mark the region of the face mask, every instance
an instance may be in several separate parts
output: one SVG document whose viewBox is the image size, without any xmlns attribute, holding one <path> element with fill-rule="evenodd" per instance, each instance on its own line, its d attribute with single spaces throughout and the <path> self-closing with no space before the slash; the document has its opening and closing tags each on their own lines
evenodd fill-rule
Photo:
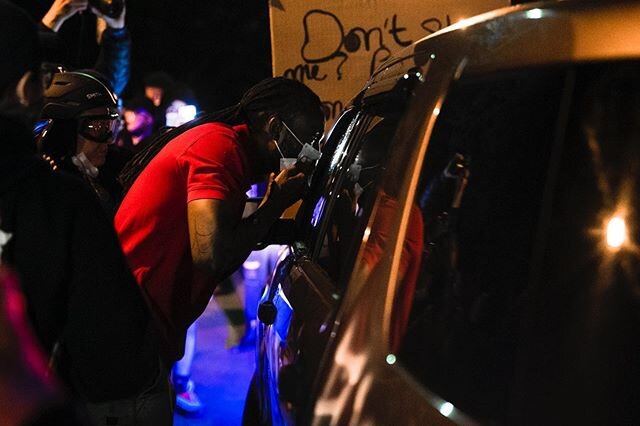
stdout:
<svg viewBox="0 0 640 426">
<path fill-rule="evenodd" d="M 298 155 L 297 160 L 304 163 L 307 162 L 317 162 L 321 156 L 321 152 L 316 149 L 308 143 L 305 143 L 302 149 Z"/>
<path fill-rule="evenodd" d="M 290 157 L 285 157 L 278 144 L 276 142 L 276 146 L 281 155 L 280 164 L 280 169 L 291 167 L 298 162 L 308 164 L 317 162 L 321 156 L 321 152 L 308 143 L 303 143 L 284 121 L 281 120 L 283 127 L 298 143 L 302 147 L 296 158 Z"/>
</svg>

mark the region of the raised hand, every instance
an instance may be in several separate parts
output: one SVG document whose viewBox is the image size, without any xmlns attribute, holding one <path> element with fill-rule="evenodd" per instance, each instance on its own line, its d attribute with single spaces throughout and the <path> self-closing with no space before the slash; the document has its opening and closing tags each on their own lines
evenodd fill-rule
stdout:
<svg viewBox="0 0 640 426">
<path fill-rule="evenodd" d="M 282 170 L 277 176 L 272 172 L 269 179 L 268 191 L 265 197 L 265 201 L 268 200 L 277 204 L 283 210 L 290 206 L 302 197 L 306 189 L 307 176 L 296 165 L 295 166 Z"/>
<path fill-rule="evenodd" d="M 78 12 L 86 10 L 88 6 L 88 0 L 55 0 L 54 2 L 41 21 L 44 25 L 52 30 L 52 31 L 57 32 L 63 23 Z"/>
</svg>

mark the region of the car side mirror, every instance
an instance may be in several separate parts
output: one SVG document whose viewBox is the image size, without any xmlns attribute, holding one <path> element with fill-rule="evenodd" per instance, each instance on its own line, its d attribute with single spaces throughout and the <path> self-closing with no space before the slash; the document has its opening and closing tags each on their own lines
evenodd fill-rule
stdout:
<svg viewBox="0 0 640 426">
<path fill-rule="evenodd" d="M 295 240 L 295 219 L 278 219 L 270 229 L 268 233 L 263 240 L 257 243 L 254 250 L 259 250 L 263 249 L 269 245 L 291 245 Z"/>
</svg>

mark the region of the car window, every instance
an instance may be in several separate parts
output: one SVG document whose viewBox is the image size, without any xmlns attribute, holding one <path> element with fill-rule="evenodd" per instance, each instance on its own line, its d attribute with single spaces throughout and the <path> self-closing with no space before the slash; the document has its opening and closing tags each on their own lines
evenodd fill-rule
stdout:
<svg viewBox="0 0 640 426">
<path fill-rule="evenodd" d="M 342 172 L 332 185 L 327 188 L 327 197 L 331 197 L 332 205 L 323 227 L 324 233 L 319 236 L 321 240 L 318 244 L 317 261 L 336 283 L 343 282 L 350 269 L 354 254 L 362 238 L 365 226 L 369 218 L 377 192 L 376 184 L 385 167 L 385 161 L 398 122 L 397 115 L 383 115 L 366 114 L 366 126 L 358 133 L 351 146 L 341 168 Z"/>
<path fill-rule="evenodd" d="M 317 240 L 320 229 L 321 220 L 325 213 L 327 188 L 336 178 L 340 162 L 346 153 L 350 142 L 353 138 L 353 133 L 362 119 L 362 114 L 357 110 L 352 108 L 345 111 L 338 119 L 327 136 L 326 140 L 321 147 L 322 156 L 313 174 L 309 190 L 304 199 L 296 218 L 299 238 L 300 242 L 304 243 L 309 251 L 313 250 L 315 241 Z"/>
<path fill-rule="evenodd" d="M 543 424 L 552 418 L 563 424 L 607 423 L 613 416 L 628 420 L 626 407 L 635 406 L 640 380 L 637 373 L 638 333 L 634 313 L 640 309 L 636 288 L 639 279 L 637 238 L 640 149 L 640 65 L 635 61 L 574 66 L 566 69 L 524 71 L 481 81 L 460 82 L 450 92 L 432 134 L 414 204 L 423 228 L 424 247 L 419 267 L 402 282 L 395 297 L 392 318 L 392 349 L 400 361 L 419 382 L 446 401 L 448 411 L 456 407 L 486 424 Z M 410 226 L 405 245 L 415 239 Z"/>
<path fill-rule="evenodd" d="M 552 149 L 563 122 L 562 101 L 567 96 L 566 73 L 563 69 L 515 72 L 497 77 L 455 83 L 444 103 L 430 139 L 410 218 L 401 261 L 391 326 L 391 346 L 401 363 L 426 387 L 449 403 L 484 422 L 504 423 L 509 395 L 509 385 L 514 378 L 514 362 L 524 298 Z"/>
<path fill-rule="evenodd" d="M 391 146 L 393 136 L 412 88 L 421 77 L 420 70 L 408 72 L 396 85 L 390 85 L 386 91 L 381 91 L 359 103 L 357 108 L 347 111 L 337 122 L 323 147 L 323 158 L 297 220 L 305 237 L 312 257 L 338 286 L 345 280 L 360 242 L 376 196 L 376 183 L 384 169 L 384 161 Z"/>
<path fill-rule="evenodd" d="M 327 213 L 322 219 L 319 234 L 315 244 L 314 259 L 328 274 L 340 290 L 346 283 L 376 199 L 378 195 L 378 182 L 384 171 L 395 133 L 403 113 L 416 83 L 423 79 L 422 71 L 416 68 L 409 71 L 400 79 L 392 78 L 383 84 L 362 100 L 358 123 L 353 129 L 350 141 L 337 163 L 336 173 L 326 186 L 320 198 L 320 203 Z"/>
</svg>

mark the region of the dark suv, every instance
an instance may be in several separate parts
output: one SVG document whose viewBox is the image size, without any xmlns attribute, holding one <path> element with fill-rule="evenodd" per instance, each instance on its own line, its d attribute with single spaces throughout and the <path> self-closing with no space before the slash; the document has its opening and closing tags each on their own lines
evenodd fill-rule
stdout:
<svg viewBox="0 0 640 426">
<path fill-rule="evenodd" d="M 638 225 L 640 218 L 640 4 L 636 2 L 598 4 L 568 1 L 506 8 L 458 23 L 401 51 L 379 69 L 331 129 L 309 191 L 297 215 L 293 233 L 261 301 L 257 370 L 245 412 L 263 424 L 367 425 L 482 424 L 640 424 L 640 254 Z"/>
</svg>

